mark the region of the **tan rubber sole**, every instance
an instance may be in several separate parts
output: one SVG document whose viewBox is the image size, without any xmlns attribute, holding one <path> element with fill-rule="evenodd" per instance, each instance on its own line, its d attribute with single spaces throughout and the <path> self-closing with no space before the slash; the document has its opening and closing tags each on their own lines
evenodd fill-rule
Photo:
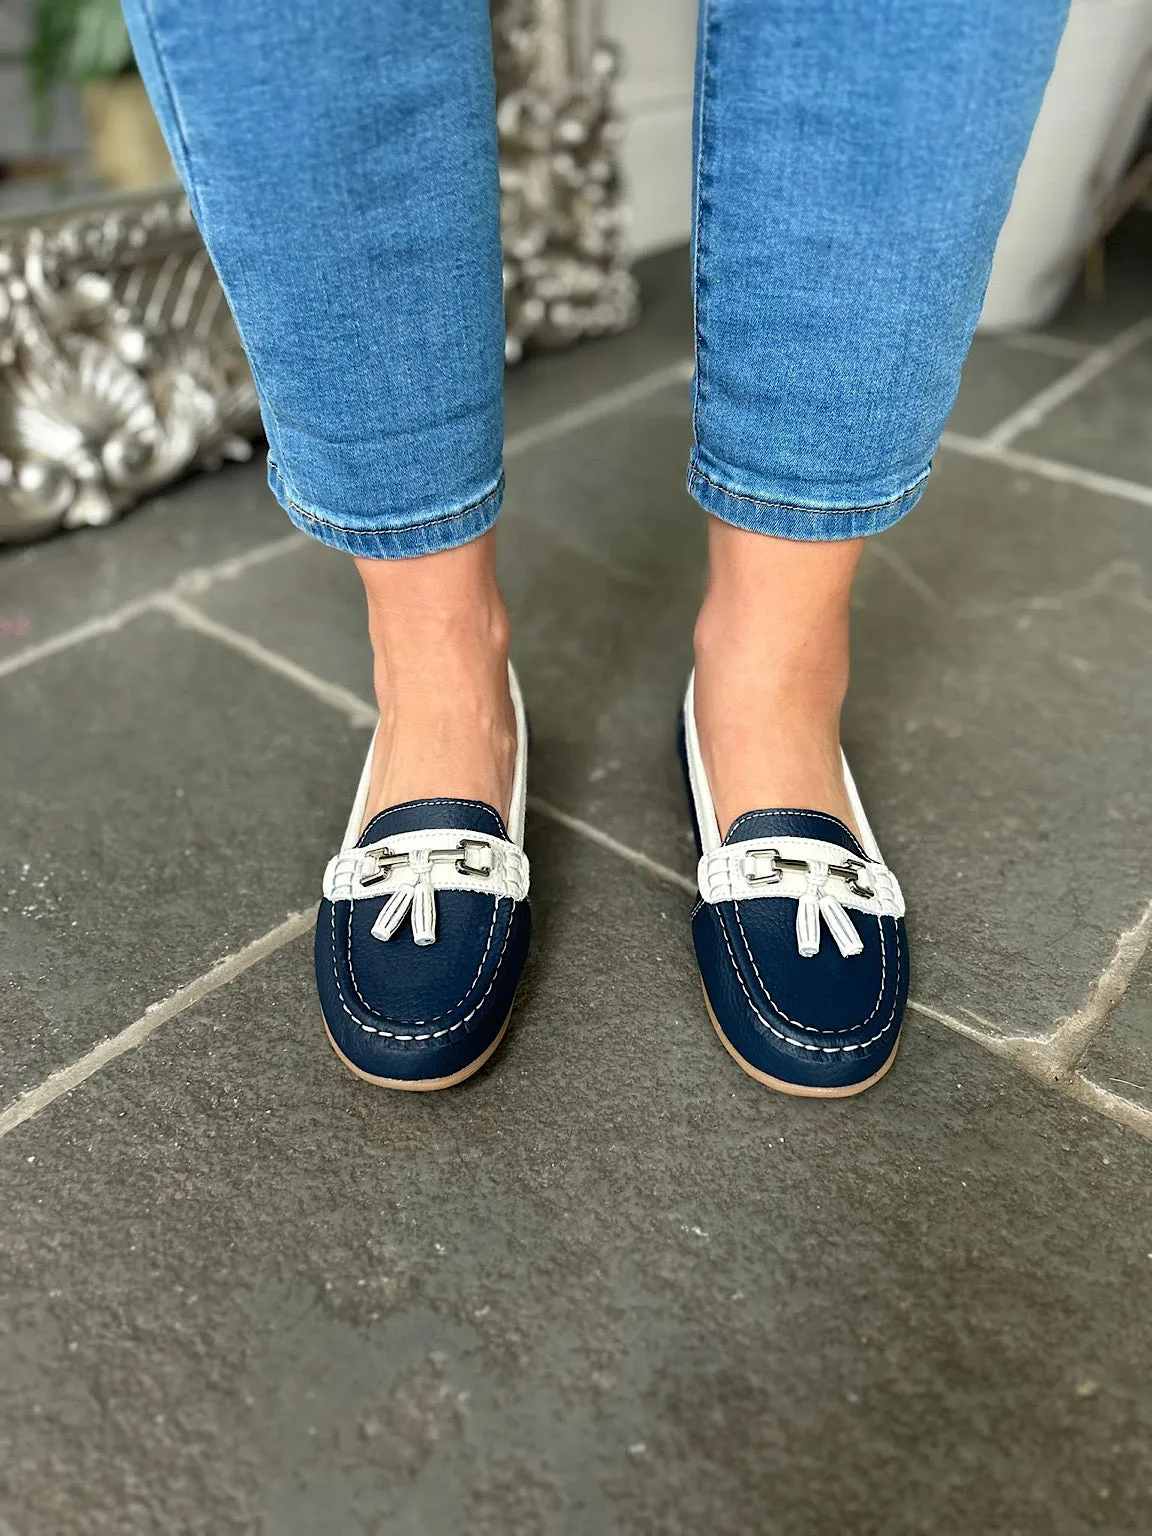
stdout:
<svg viewBox="0 0 1152 1536">
<path fill-rule="evenodd" d="M 717 1035 L 725 1048 L 743 1071 L 763 1085 L 775 1091 L 792 1096 L 811 1098 L 844 1098 L 858 1095 L 874 1085 L 889 1071 L 895 1059 L 899 1043 L 899 1034 L 891 1055 L 885 1063 L 875 1074 L 859 1083 L 838 1087 L 812 1087 L 794 1084 L 774 1077 L 759 1070 L 746 1060 L 732 1045 L 719 1024 L 702 981 L 701 985 L 708 1014 Z"/>
<path fill-rule="evenodd" d="M 346 1068 L 358 1078 L 374 1086 L 409 1092 L 432 1092 L 452 1087 L 471 1077 L 485 1065 L 499 1046 L 507 1030 L 511 1015 L 510 1011 L 496 1037 L 477 1060 L 458 1072 L 444 1077 L 420 1081 L 413 1081 L 381 1077 L 366 1072 L 350 1061 L 337 1045 L 324 1019 L 324 1025 L 326 1034 L 333 1051 Z"/>
</svg>

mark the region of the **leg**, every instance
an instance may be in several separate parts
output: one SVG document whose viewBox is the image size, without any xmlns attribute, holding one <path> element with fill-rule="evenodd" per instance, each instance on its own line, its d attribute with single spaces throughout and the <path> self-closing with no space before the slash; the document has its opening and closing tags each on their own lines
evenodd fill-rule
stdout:
<svg viewBox="0 0 1152 1536">
<path fill-rule="evenodd" d="M 730 1053 L 759 1082 L 790 1093 L 833 1098 L 863 1091 L 886 1073 L 895 1057 L 909 980 L 903 898 L 843 774 L 838 722 L 848 679 L 849 600 L 864 537 L 895 523 L 920 497 L 982 301 L 995 241 L 1059 39 L 1065 0 L 922 0 L 701 0 L 696 136 L 694 280 L 698 347 L 690 489 L 710 515 L 709 579 L 696 630 L 697 671 L 686 709 L 685 753 L 702 855 L 692 934 L 713 1024 Z"/>
<path fill-rule="evenodd" d="M 849 671 L 849 606 L 852 584 L 863 547 L 863 539 L 809 543 L 751 533 L 713 517 L 709 519 L 708 586 L 696 628 L 696 718 L 722 835 L 741 812 L 761 806 L 804 807 L 831 812 L 856 830 L 841 767 L 839 727 Z"/>
<path fill-rule="evenodd" d="M 527 951 L 530 925 L 522 834 L 524 787 L 522 737 L 507 670 L 507 619 L 495 585 L 492 526 L 501 500 L 503 319 L 494 88 L 487 0 L 125 0 L 138 58 L 253 365 L 269 441 L 271 485 L 294 523 L 355 558 L 364 583 L 382 722 L 343 846 L 328 864 L 316 927 L 316 976 L 326 1030 L 339 1058 L 375 1085 L 422 1090 L 449 1087 L 482 1068 L 502 1038 Z"/>
<path fill-rule="evenodd" d="M 709 584 L 697 631 L 697 716 L 722 832 L 739 813 L 760 805 L 804 805 L 851 819 L 838 762 L 839 713 L 848 675 L 848 602 L 862 538 L 894 523 L 919 499 L 977 319 L 998 233 L 1064 23 L 1066 0 L 1026 0 L 1009 8 L 989 0 L 928 0 L 921 6 L 854 0 L 701 0 L 697 89 L 694 276 L 698 351 L 690 490 L 712 516 Z"/>
<path fill-rule="evenodd" d="M 503 317 L 494 93 L 488 8 L 483 0 L 437 0 L 415 7 L 391 0 L 226 4 L 221 0 L 124 0 L 140 66 L 252 362 L 269 442 L 271 487 L 299 528 L 356 557 L 365 585 L 383 721 L 367 815 L 392 801 L 417 795 L 473 795 L 507 810 L 511 757 L 506 624 L 494 577 L 489 534 L 501 500 Z"/>
</svg>

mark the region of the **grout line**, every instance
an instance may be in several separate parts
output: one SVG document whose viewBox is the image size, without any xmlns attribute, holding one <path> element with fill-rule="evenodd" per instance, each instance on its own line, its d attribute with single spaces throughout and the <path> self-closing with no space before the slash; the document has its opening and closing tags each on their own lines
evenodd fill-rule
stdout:
<svg viewBox="0 0 1152 1536">
<path fill-rule="evenodd" d="M 1084 1106 L 1152 1140 L 1152 1111 L 1088 1078 L 1078 1067 L 1084 1053 L 1104 1028 L 1112 1012 L 1125 993 L 1138 966 L 1152 944 L 1152 905 L 1150 901 L 1135 924 L 1119 936 L 1111 959 L 1093 983 L 1084 1007 L 1044 1035 L 1009 1035 L 990 1032 L 949 1015 L 929 1005 L 909 1000 L 908 1008 L 933 1019 L 1066 1098 Z"/>
<path fill-rule="evenodd" d="M 1077 1070 L 1055 1073 L 1043 1065 L 1045 1048 L 1051 1041 L 1046 1037 L 992 1035 L 923 1003 L 909 1000 L 908 1008 L 941 1024 L 1016 1068 L 1062 1098 L 1082 1106 L 1152 1141 L 1152 1111 L 1136 1102 L 1103 1087 Z"/>
<path fill-rule="evenodd" d="M 1007 1035 L 997 1031 L 987 1030 L 963 1021 L 932 1006 L 910 998 L 907 1004 L 907 1008 L 935 1021 L 968 1039 L 983 1046 L 992 1054 L 1008 1059 L 1012 1059 L 1015 1042 L 1023 1039 L 1032 1044 L 1038 1045 L 1043 1043 L 1041 1036 L 1020 1037 Z"/>
<path fill-rule="evenodd" d="M 1152 1141 L 1152 1110 L 1107 1089 L 1078 1071 L 1071 1078 L 1067 1087 L 1068 1095 L 1076 1102 L 1112 1120 Z"/>
<path fill-rule="evenodd" d="M 869 539 L 864 550 L 890 568 L 898 578 L 928 606 L 937 611 L 947 611 L 947 605 L 920 574 L 893 549 L 879 539 Z"/>
<path fill-rule="evenodd" d="M 1090 343 L 1080 342 L 1043 332 L 1008 332 L 997 334 L 992 334 L 989 338 L 1013 350 L 1072 361 L 1076 361 L 1086 357 L 1094 350 Z"/>
<path fill-rule="evenodd" d="M 32 645 L 0 661 L 0 679 L 8 676 L 26 666 L 50 657 L 75 645 L 118 631 L 146 611 L 149 605 L 149 598 L 132 601 L 111 612 Z"/>
<path fill-rule="evenodd" d="M 1126 992 L 1138 965 L 1152 943 L 1152 901 L 1149 901 L 1135 924 L 1119 936 L 1110 960 L 1093 984 L 1084 1007 L 1058 1024 L 1048 1039 L 1047 1064 L 1055 1075 L 1068 1075 L 1077 1066 L 1088 1047 L 1104 1027 L 1110 1015 Z"/>
<path fill-rule="evenodd" d="M 258 641 L 211 618 L 181 598 L 168 594 L 155 597 L 150 606 L 169 615 L 177 623 L 211 638 L 300 687 L 339 712 L 355 727 L 374 728 L 380 713 L 350 690 L 321 678 L 281 654 L 266 647 Z"/>
<path fill-rule="evenodd" d="M 232 579 L 252 567 L 277 557 L 309 541 L 306 535 L 293 533 L 224 560 L 215 565 L 193 568 L 181 574 L 170 586 L 155 590 L 116 609 L 23 649 L 0 661 L 0 679 L 69 648 L 120 629 L 154 607 L 162 599 L 184 593 L 201 593 L 218 580 Z"/>
<path fill-rule="evenodd" d="M 504 459 L 513 458 L 541 445 L 640 403 L 672 385 L 686 383 L 691 379 L 694 365 L 691 359 L 683 359 L 676 363 L 654 371 L 628 384 L 595 397 L 591 400 L 562 412 L 532 427 L 526 428 L 505 440 Z"/>
<path fill-rule="evenodd" d="M 698 890 L 695 881 L 623 843 L 591 824 L 562 810 L 535 796 L 529 795 L 527 799 L 528 809 L 576 833 L 662 880 L 695 896 Z"/>
<path fill-rule="evenodd" d="M 941 438 L 941 448 L 1062 484 L 1073 485 L 1097 494 L 1116 497 L 1145 506 L 1152 506 L 1152 486 L 1111 476 L 1070 464 L 995 445 L 988 441 L 946 431 Z"/>
<path fill-rule="evenodd" d="M 985 435 L 984 441 L 993 447 L 1006 447 L 1020 435 L 1038 426 L 1056 409 L 1080 392 L 1126 355 L 1152 336 L 1152 317 L 1146 317 L 1121 332 L 1109 342 L 1094 349 L 1064 375 L 1037 393 Z"/>
<path fill-rule="evenodd" d="M 265 544 L 256 546 L 236 556 L 230 557 L 212 566 L 192 569 L 178 577 L 169 589 L 174 594 L 184 596 L 200 595 L 217 582 L 234 580 L 251 569 L 314 543 L 310 536 L 296 531 Z"/>
<path fill-rule="evenodd" d="M 117 1058 L 143 1043 L 160 1027 L 310 929 L 315 920 L 315 908 L 292 914 L 276 927 L 233 954 L 222 959 L 208 971 L 158 1003 L 151 1004 L 140 1017 L 117 1034 L 102 1041 L 71 1065 L 55 1072 L 35 1088 L 13 1101 L 0 1114 L 0 1139 L 38 1114 Z"/>
</svg>

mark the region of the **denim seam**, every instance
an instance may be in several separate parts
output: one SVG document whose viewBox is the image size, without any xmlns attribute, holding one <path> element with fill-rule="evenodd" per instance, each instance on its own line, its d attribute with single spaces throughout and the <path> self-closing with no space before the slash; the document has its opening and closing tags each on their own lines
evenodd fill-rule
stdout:
<svg viewBox="0 0 1152 1536">
<path fill-rule="evenodd" d="M 352 535 L 378 535 L 395 536 L 445 524 L 461 519 L 481 510 L 493 500 L 497 498 L 504 488 L 505 478 L 502 472 L 495 486 L 478 500 L 456 511 L 434 518 L 397 527 L 377 528 L 366 528 L 340 524 L 306 510 L 289 496 L 288 505 L 301 516 L 309 521 L 337 532 Z M 270 459 L 273 468 L 280 474 L 280 466 Z"/>
<path fill-rule="evenodd" d="M 904 489 L 895 495 L 881 502 L 847 507 L 830 507 L 813 504 L 802 504 L 759 498 L 736 492 L 710 478 L 694 461 L 689 467 L 689 478 L 697 477 L 725 496 L 762 508 L 807 513 L 819 516 L 834 515 L 844 515 L 851 516 L 867 512 L 879 511 L 897 504 L 909 495 L 929 477 L 931 465 Z"/>
<path fill-rule="evenodd" d="M 698 143 L 696 157 L 696 178 L 693 237 L 693 306 L 694 382 L 692 424 L 693 441 L 699 443 L 698 426 L 704 388 L 704 371 L 702 366 L 701 325 L 701 278 L 706 112 L 709 77 L 709 50 L 711 19 L 711 0 L 701 0 L 702 8 L 700 23 L 700 62 Z"/>
<path fill-rule="evenodd" d="M 183 163 L 185 190 L 199 226 L 204 227 L 203 209 L 196 191 L 192 170 L 192 160 L 187 135 L 175 93 L 172 87 L 167 65 L 160 47 L 151 0 L 141 0 L 141 14 L 147 28 L 152 49 L 167 97 L 167 103 L 179 140 L 179 152 Z"/>
</svg>

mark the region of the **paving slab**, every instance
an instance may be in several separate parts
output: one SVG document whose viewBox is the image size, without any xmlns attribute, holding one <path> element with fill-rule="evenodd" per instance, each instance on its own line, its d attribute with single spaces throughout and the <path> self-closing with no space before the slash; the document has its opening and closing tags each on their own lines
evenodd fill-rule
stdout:
<svg viewBox="0 0 1152 1536">
<path fill-rule="evenodd" d="M 268 490 L 262 450 L 258 449 L 254 461 L 191 479 L 142 504 L 109 527 L 68 532 L 30 546 L 0 546 L 0 660 L 170 584 L 186 570 L 228 560 L 292 531 Z"/>
<path fill-rule="evenodd" d="M 1038 427 L 1020 436 L 1012 446 L 1026 452 L 1054 458 L 1152 487 L 1152 343 L 1147 343 L 1120 359 L 1082 391 L 1050 414 Z"/>
<path fill-rule="evenodd" d="M 1152 1111 L 1152 957 L 1146 956 L 1101 1034 L 1090 1048 L 1083 1066 L 1086 1075 L 1106 1090 L 1132 1100 Z"/>
<path fill-rule="evenodd" d="M 1149 1144 L 1069 1105 L 963 1040 L 913 1017 L 895 1072 L 862 1100 L 820 1105 L 771 1095 L 735 1069 L 704 1018 L 683 922 L 686 897 L 581 840 L 535 820 L 530 826 L 538 942 L 506 1046 L 483 1074 L 449 1095 L 385 1095 L 341 1070 L 319 1030 L 307 941 L 296 943 L 202 1003 L 0 1144 L 0 1248 L 6 1303 L 0 1327 L 0 1517 L 23 1536 L 169 1532 L 509 1536 L 620 1536 L 1009 1531 L 1034 1536 L 1140 1530 L 1152 1488 L 1152 1392 L 1143 1363 L 1152 1341 L 1147 1295 L 1152 1235 Z"/>
<path fill-rule="evenodd" d="M 1145 762 L 1152 725 L 1152 607 L 1145 590 L 1152 553 L 1152 522 L 1139 506 L 1026 477 L 944 453 L 922 506 L 867 552 L 856 594 L 853 683 L 844 734 L 885 852 L 905 881 L 915 920 L 916 994 L 970 1021 L 986 1019 L 1008 1033 L 1041 1031 L 1083 1005 L 1093 979 L 1110 959 L 1117 936 L 1135 921 L 1152 891 L 1144 852 L 1152 819 L 1152 785 Z"/>
<path fill-rule="evenodd" d="M 0 918 L 5 957 L 0 973 L 0 1105 L 129 1023 L 153 1004 L 316 899 L 323 867 L 340 834 L 365 737 L 312 697 L 230 651 L 151 614 L 118 631 L 28 667 L 0 682 L 0 827 Z"/>
<path fill-rule="evenodd" d="M 994 337 L 978 337 L 974 340 L 963 369 L 958 395 L 947 424 L 949 430 L 966 435 L 980 436 L 988 432 L 1020 407 L 1025 401 L 1075 366 L 1075 360 L 1024 350 Z"/>
<path fill-rule="evenodd" d="M 536 351 L 506 373 L 506 430 L 509 437 L 550 417 L 583 404 L 596 395 L 612 391 L 691 358 L 693 350 L 693 326 L 689 252 L 687 246 L 679 246 L 638 262 L 634 268 L 641 295 L 640 318 L 634 328 L 618 335 L 585 340 L 571 349 Z"/>
</svg>

